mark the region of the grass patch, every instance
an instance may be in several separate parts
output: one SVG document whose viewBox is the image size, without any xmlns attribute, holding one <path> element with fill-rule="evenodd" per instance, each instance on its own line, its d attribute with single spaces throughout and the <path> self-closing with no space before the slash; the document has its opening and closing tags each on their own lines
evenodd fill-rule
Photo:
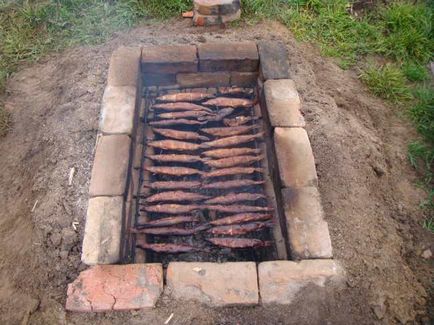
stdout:
<svg viewBox="0 0 434 325">
<path fill-rule="evenodd" d="M 434 233 L 434 220 L 433 218 L 429 218 L 424 221 L 423 226 L 424 228 L 432 233 Z"/>
<path fill-rule="evenodd" d="M 10 127 L 11 123 L 11 117 L 9 113 L 10 112 L 7 112 L 3 106 L 0 106 L 0 137 L 6 135 Z"/>
</svg>

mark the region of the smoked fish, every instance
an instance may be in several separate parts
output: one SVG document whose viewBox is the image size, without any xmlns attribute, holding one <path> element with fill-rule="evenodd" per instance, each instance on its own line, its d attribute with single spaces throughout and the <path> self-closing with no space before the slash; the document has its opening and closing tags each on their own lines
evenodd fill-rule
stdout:
<svg viewBox="0 0 434 325">
<path fill-rule="evenodd" d="M 211 167 L 218 168 L 224 168 L 238 166 L 246 165 L 250 165 L 254 163 L 263 159 L 263 156 L 255 156 L 246 155 L 242 156 L 239 156 L 223 158 L 215 160 L 204 160 L 204 163 Z"/>
<path fill-rule="evenodd" d="M 231 236 L 242 235 L 253 232 L 261 230 L 271 226 L 271 224 L 270 223 L 258 222 L 253 222 L 251 223 L 240 224 L 232 225 L 226 225 L 214 227 L 208 230 L 208 232 L 214 235 L 224 235 Z"/>
<path fill-rule="evenodd" d="M 193 175 L 202 174 L 203 172 L 199 170 L 193 168 L 183 167 L 179 167 L 159 166 L 146 166 L 148 167 L 144 167 L 144 169 L 152 173 L 156 174 L 160 174 L 176 176 L 182 176 Z"/>
<path fill-rule="evenodd" d="M 219 169 L 205 173 L 202 174 L 204 178 L 218 177 L 221 176 L 228 176 L 246 174 L 253 174 L 254 172 L 258 172 L 262 173 L 264 169 L 260 168 L 242 167 L 232 167 L 230 168 L 225 168 Z"/>
<path fill-rule="evenodd" d="M 213 141 L 205 142 L 201 145 L 204 147 L 213 147 L 218 148 L 234 146 L 250 142 L 255 140 L 255 139 L 263 137 L 264 134 L 265 133 L 261 132 L 253 135 L 240 135 L 227 137 L 219 139 Z"/>
<path fill-rule="evenodd" d="M 150 196 L 145 199 L 144 201 L 148 203 L 158 202 L 171 201 L 175 201 L 179 202 L 184 201 L 200 201 L 209 198 L 208 196 L 202 195 L 197 193 L 181 191 L 168 191 L 166 192 L 161 192 Z"/>
<path fill-rule="evenodd" d="M 210 221 L 210 224 L 216 226 L 239 224 L 249 222 L 265 221 L 273 218 L 274 217 L 270 214 L 250 213 L 239 213 L 241 214 L 230 215 L 232 216 L 225 217 Z"/>
<path fill-rule="evenodd" d="M 201 154 L 208 157 L 217 158 L 223 158 L 236 156 L 245 155 L 251 155 L 249 154 L 257 155 L 261 153 L 261 149 L 243 148 L 226 148 L 222 149 L 215 149 L 206 151 Z"/>
<path fill-rule="evenodd" d="M 263 241 L 258 239 L 242 238 L 209 238 L 208 241 L 209 241 L 215 245 L 218 246 L 230 248 L 253 248 L 266 247 L 271 246 L 272 242 L 270 241 Z"/>
<path fill-rule="evenodd" d="M 177 216 L 173 217 L 168 217 L 149 221 L 145 223 L 142 223 L 136 226 L 138 228 L 159 227 L 162 227 L 175 225 L 183 223 L 193 222 L 197 222 L 200 220 L 199 217 L 195 216 Z"/>
<path fill-rule="evenodd" d="M 257 200 L 266 198 L 267 197 L 263 194 L 253 193 L 230 193 L 228 194 L 216 197 L 213 198 L 205 201 L 204 203 L 207 204 L 225 204 L 238 202 L 247 201 L 255 201 Z"/>
<path fill-rule="evenodd" d="M 212 94 L 197 92 L 187 92 L 185 93 L 181 93 L 169 94 L 157 97 L 156 100 L 162 102 L 194 102 L 201 101 L 207 99 L 208 99 L 216 97 Z"/>
<path fill-rule="evenodd" d="M 193 151 L 197 150 L 201 148 L 201 145 L 193 143 L 186 142 L 174 140 L 161 140 L 157 141 L 151 141 L 147 142 L 147 145 L 157 148 L 165 150 L 187 151 Z"/>
<path fill-rule="evenodd" d="M 218 137 L 225 137 L 238 135 L 247 133 L 259 127 L 258 125 L 251 125 L 249 126 L 243 126 L 229 127 L 207 128 L 203 128 L 202 127 L 201 132 Z"/>
<path fill-rule="evenodd" d="M 202 161 L 202 158 L 198 156 L 191 155 L 175 154 L 162 154 L 158 155 L 149 155 L 145 156 L 145 157 L 154 161 L 163 162 L 186 162 L 184 163 L 197 162 Z"/>
<path fill-rule="evenodd" d="M 158 205 L 146 206 L 140 209 L 142 211 L 158 213 L 177 214 L 188 213 L 192 211 L 200 209 L 203 206 L 197 205 L 189 205 L 169 204 L 162 204 Z"/>
<path fill-rule="evenodd" d="M 155 104 L 151 108 L 156 109 L 163 110 L 172 112 L 175 111 L 201 111 L 210 112 L 211 114 L 212 110 L 211 109 L 203 106 L 191 103 L 185 102 L 177 102 L 173 103 Z"/>
<path fill-rule="evenodd" d="M 153 132 L 169 138 L 180 140 L 194 140 L 209 141 L 209 138 L 206 137 L 201 135 L 196 132 L 188 131 L 182 131 L 170 129 L 163 129 L 153 128 Z"/>
<path fill-rule="evenodd" d="M 210 106 L 226 107 L 239 108 L 247 108 L 251 107 L 255 104 L 252 100 L 240 98 L 220 97 L 212 99 L 210 99 L 203 103 L 203 105 Z"/>
<path fill-rule="evenodd" d="M 203 184 L 202 187 L 204 189 L 231 189 L 249 186 L 260 185 L 266 183 L 263 181 L 256 181 L 248 179 L 242 179 L 240 180 L 232 180 L 226 181 L 214 182 L 207 184 Z"/>
<path fill-rule="evenodd" d="M 201 185 L 201 183 L 197 181 L 157 181 L 150 183 L 148 182 L 143 185 L 143 187 L 160 190 L 166 189 L 167 190 L 186 189 L 195 188 L 199 188 Z"/>
</svg>

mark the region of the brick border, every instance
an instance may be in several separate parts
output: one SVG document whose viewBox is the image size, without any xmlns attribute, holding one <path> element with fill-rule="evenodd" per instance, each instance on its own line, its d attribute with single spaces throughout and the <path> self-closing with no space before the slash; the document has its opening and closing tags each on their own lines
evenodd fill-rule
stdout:
<svg viewBox="0 0 434 325">
<path fill-rule="evenodd" d="M 111 57 L 107 85 L 103 97 L 100 124 L 97 139 L 89 193 L 90 197 L 83 242 L 82 261 L 86 264 L 95 266 L 86 273 L 85 282 L 99 274 L 95 283 L 89 282 L 83 288 L 80 277 L 68 290 L 67 310 L 94 311 L 154 307 L 162 290 L 155 287 L 162 285 L 162 264 L 143 264 L 144 268 L 152 268 L 152 276 L 139 267 L 132 268 L 133 264 L 111 265 L 132 260 L 128 254 L 132 239 L 122 230 L 134 224 L 133 217 L 138 209 L 135 194 L 139 193 L 139 171 L 142 166 L 143 139 L 146 131 L 144 124 L 136 122 L 145 116 L 145 106 L 142 97 L 142 80 L 145 86 L 154 85 L 168 89 L 197 88 L 220 85 L 252 85 L 258 80 L 261 101 L 258 112 L 262 115 L 265 126 L 268 155 L 272 157 L 269 178 L 274 186 L 268 192 L 274 191 L 278 214 L 285 217 L 280 220 L 287 241 L 281 240 L 280 251 L 288 250 L 293 260 L 303 260 L 298 262 L 284 260 L 258 263 L 258 271 L 254 263 L 236 262 L 223 264 L 175 262 L 170 263 L 168 271 L 166 293 L 177 299 L 195 300 L 212 306 L 257 305 L 261 296 L 262 303 L 290 304 L 299 288 L 312 283 L 320 287 L 330 280 L 342 279 L 343 269 L 332 259 L 332 248 L 317 186 L 317 178 L 312 150 L 301 111 L 301 102 L 294 82 L 289 79 L 289 66 L 286 48 L 283 43 L 266 41 L 258 44 L 251 42 L 236 43 L 240 50 L 236 53 L 232 52 L 233 43 L 219 43 L 211 45 L 188 45 L 138 48 L 122 47 L 116 50 Z M 141 305 L 125 302 L 123 306 L 108 305 L 106 300 L 97 296 L 89 307 L 86 297 L 90 290 L 98 290 L 109 284 L 99 277 L 106 273 L 109 280 L 111 272 L 127 272 L 131 278 L 154 281 L 152 287 L 142 286 L 139 290 L 145 302 Z M 136 261 L 146 262 L 146 255 L 136 256 Z M 111 289 L 116 290 L 120 284 L 116 282 Z M 213 51 L 217 52 L 219 56 L 213 56 Z M 97 264 L 112 264 L 104 266 Z"/>
</svg>

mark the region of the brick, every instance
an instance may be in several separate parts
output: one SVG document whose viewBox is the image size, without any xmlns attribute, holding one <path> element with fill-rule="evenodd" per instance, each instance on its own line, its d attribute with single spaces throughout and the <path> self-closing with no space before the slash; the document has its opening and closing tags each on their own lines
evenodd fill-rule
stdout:
<svg viewBox="0 0 434 325">
<path fill-rule="evenodd" d="M 241 18 L 241 10 L 240 8 L 237 12 L 224 14 L 220 15 L 222 23 L 225 24 L 230 22 L 235 21 Z"/>
<path fill-rule="evenodd" d="M 79 277 L 72 283 L 68 285 L 66 307 L 68 311 L 89 312 L 99 312 L 117 310 L 129 310 L 154 307 L 163 289 L 163 277 L 162 264 L 153 264 L 106 265 L 105 266 L 99 265 L 80 273 Z"/>
<path fill-rule="evenodd" d="M 121 47 L 114 51 L 111 58 L 110 63 L 108 74 L 108 80 L 107 84 L 110 86 L 132 86 L 136 88 L 139 77 L 140 69 L 140 65 L 141 47 Z"/>
<path fill-rule="evenodd" d="M 176 83 L 176 74 L 167 74 L 151 73 L 145 72 L 147 73 L 143 73 L 143 80 L 144 86 L 168 86 L 175 85 Z"/>
<path fill-rule="evenodd" d="M 130 151 L 131 139 L 126 135 L 105 135 L 100 137 L 96 146 L 96 150 L 90 183 L 89 194 L 91 197 L 98 196 L 121 196 L 125 194 L 127 173 L 130 157 Z"/>
<path fill-rule="evenodd" d="M 120 259 L 121 232 L 123 219 L 124 203 L 123 197 L 97 197 L 89 199 L 82 250 L 82 262 L 88 265 L 117 263 Z"/>
<path fill-rule="evenodd" d="M 193 2 L 194 6 L 194 10 L 199 13 L 205 15 L 220 15 L 231 14 L 235 13 L 240 10 L 240 0 L 194 0 Z"/>
<path fill-rule="evenodd" d="M 287 188 L 282 190 L 282 195 L 288 235 L 292 259 L 333 258 L 331 241 L 328 228 L 328 224 L 324 221 L 324 214 L 321 203 L 320 195 L 316 187 L 310 185 L 309 187 L 293 188 Z"/>
<path fill-rule="evenodd" d="M 133 166 L 133 168 L 140 168 L 141 166 L 142 157 L 143 149 L 143 144 L 137 143 L 139 144 L 135 144 L 134 149 Z"/>
<path fill-rule="evenodd" d="M 113 86 L 107 86 L 104 93 L 102 104 L 100 127 L 100 131 L 106 134 L 126 134 L 131 135 L 133 130 L 136 104 L 136 87 L 128 86 L 121 87 Z"/>
<path fill-rule="evenodd" d="M 289 79 L 289 66 L 288 55 L 287 50 L 285 46 L 282 42 L 270 41 L 260 41 L 258 44 L 258 48 L 260 60 L 260 75 L 263 80 L 276 79 Z"/>
<path fill-rule="evenodd" d="M 294 81 L 287 79 L 282 79 L 278 80 L 267 80 L 264 84 L 264 93 L 267 110 L 270 123 L 273 127 L 305 127 L 305 121 L 300 111 L 301 103 L 297 90 L 296 90 Z"/>
<path fill-rule="evenodd" d="M 182 73 L 177 75 L 177 83 L 182 87 L 206 87 L 227 86 L 230 84 L 230 76 L 228 72 L 217 72 L 213 73 L 207 72 L 201 73 L 194 73 L 186 74 Z"/>
<path fill-rule="evenodd" d="M 259 264 L 258 268 L 259 284 L 262 304 L 290 304 L 295 302 L 298 293 L 305 287 L 309 285 L 309 291 L 313 290 L 319 294 L 323 287 L 331 282 L 337 284 L 342 282 L 344 278 L 344 272 L 341 266 L 336 262 L 332 260 L 306 260 L 301 262 L 285 261 L 275 261 L 263 262 Z"/>
<path fill-rule="evenodd" d="M 274 133 L 274 141 L 278 164 L 281 182 L 284 187 L 297 187 L 315 185 L 317 184 L 317 175 L 312 150 L 308 136 L 305 130 L 301 128 L 284 128 L 276 127 Z"/>
<path fill-rule="evenodd" d="M 189 300 L 194 300 L 212 306 L 222 306 L 253 305 L 258 303 L 258 290 L 256 266 L 254 262 L 207 263 L 199 263 L 173 262 L 168 265 L 166 279 L 168 292 L 176 299 Z"/>
<path fill-rule="evenodd" d="M 193 26 L 197 26 L 201 27 L 206 26 L 212 26 L 219 25 L 222 23 L 221 18 L 220 16 L 208 15 L 203 15 L 199 13 L 196 12 L 193 17 Z"/>
<path fill-rule="evenodd" d="M 160 46 L 144 47 L 142 50 L 142 72 L 161 74 L 175 74 L 181 72 L 196 72 L 198 68 L 197 49 L 195 45 L 169 45 L 165 46 Z"/>
<path fill-rule="evenodd" d="M 257 81 L 258 75 L 258 73 L 254 72 L 231 72 L 230 75 L 230 84 L 234 86 L 247 87 L 251 87 L 255 85 Z"/>
<path fill-rule="evenodd" d="M 257 70 L 259 61 L 259 57 L 257 47 L 255 42 L 247 41 L 246 42 L 228 43 L 207 43 L 198 45 L 199 63 L 200 71 L 230 71 L 249 72 L 253 72 Z"/>
</svg>

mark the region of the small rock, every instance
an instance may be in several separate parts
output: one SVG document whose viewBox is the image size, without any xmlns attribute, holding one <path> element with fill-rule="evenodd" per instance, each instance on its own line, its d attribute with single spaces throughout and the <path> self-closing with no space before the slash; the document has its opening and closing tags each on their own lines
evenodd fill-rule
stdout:
<svg viewBox="0 0 434 325">
<path fill-rule="evenodd" d="M 385 174 L 385 170 L 380 166 L 378 165 L 374 165 L 376 166 L 372 166 L 373 169 L 377 176 L 380 177 L 384 175 Z"/>
<path fill-rule="evenodd" d="M 372 307 L 372 309 L 375 315 L 379 320 L 383 319 L 386 311 L 386 309 L 384 305 L 376 305 Z"/>
<path fill-rule="evenodd" d="M 64 228 L 62 231 L 62 239 L 63 237 L 62 244 L 62 250 L 64 251 L 68 251 L 75 245 L 77 238 L 77 233 L 73 230 L 69 228 Z"/>
<path fill-rule="evenodd" d="M 432 257 L 432 253 L 430 249 L 426 249 L 426 251 L 425 249 L 421 255 L 424 259 L 430 259 Z"/>
<path fill-rule="evenodd" d="M 54 247 L 56 247 L 60 246 L 62 239 L 62 237 L 60 233 L 56 232 L 56 233 L 51 234 L 50 239 L 51 242 Z"/>
</svg>

